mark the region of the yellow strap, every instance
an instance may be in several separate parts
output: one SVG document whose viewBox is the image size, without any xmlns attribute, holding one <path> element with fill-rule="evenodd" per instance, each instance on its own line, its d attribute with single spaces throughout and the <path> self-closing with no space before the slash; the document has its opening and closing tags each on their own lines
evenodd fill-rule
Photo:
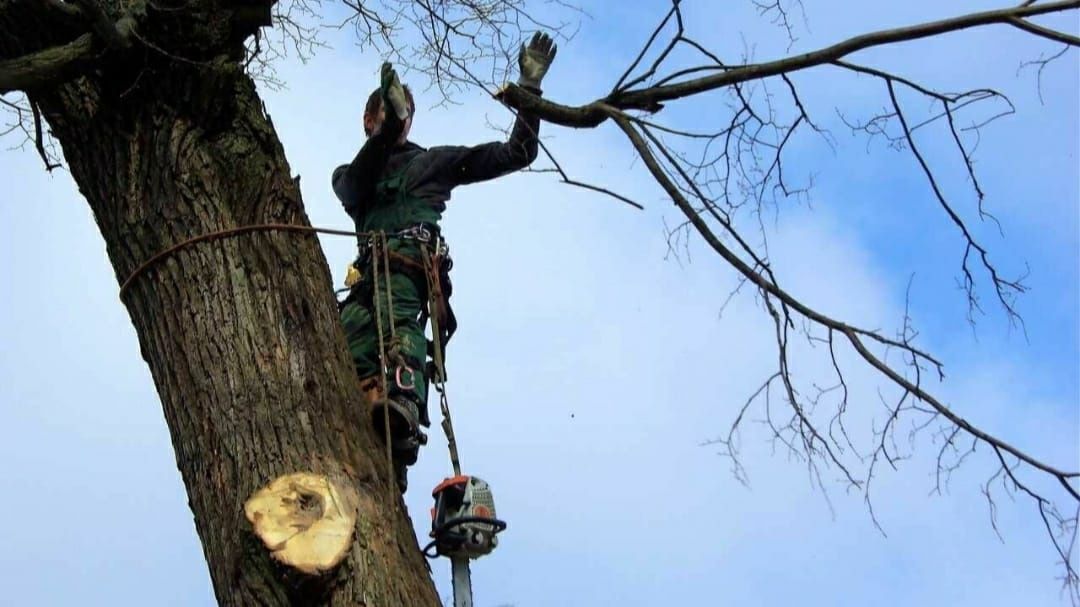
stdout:
<svg viewBox="0 0 1080 607">
<path fill-rule="evenodd" d="M 348 266 L 344 283 L 345 287 L 350 288 L 359 283 L 362 278 L 362 273 L 355 265 L 349 264 Z"/>
</svg>

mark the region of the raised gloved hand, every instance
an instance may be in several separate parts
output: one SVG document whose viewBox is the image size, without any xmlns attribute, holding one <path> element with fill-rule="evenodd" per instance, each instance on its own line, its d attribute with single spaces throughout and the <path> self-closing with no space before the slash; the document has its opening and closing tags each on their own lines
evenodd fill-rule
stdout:
<svg viewBox="0 0 1080 607">
<path fill-rule="evenodd" d="M 518 84 L 524 87 L 539 90 L 541 81 L 547 72 L 555 56 L 557 48 L 550 36 L 545 33 L 537 32 L 533 36 L 528 45 L 522 45 L 519 57 L 520 74 Z"/>
<path fill-rule="evenodd" d="M 381 69 L 381 92 L 384 105 L 389 116 L 391 110 L 401 122 L 405 121 L 410 113 L 407 99 L 404 88 L 401 83 L 396 72 L 391 63 L 384 62 Z"/>
</svg>

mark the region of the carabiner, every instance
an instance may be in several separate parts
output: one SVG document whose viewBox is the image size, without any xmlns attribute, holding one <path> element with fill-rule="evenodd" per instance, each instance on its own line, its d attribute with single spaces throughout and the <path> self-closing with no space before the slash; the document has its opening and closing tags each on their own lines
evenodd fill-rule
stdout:
<svg viewBox="0 0 1080 607">
<path fill-rule="evenodd" d="M 400 364 L 396 369 L 395 374 L 395 382 L 398 388 L 402 390 L 408 390 L 415 391 L 416 389 L 415 376 L 415 370 L 409 367 Z M 409 384 L 407 385 L 403 382 L 402 375 L 403 370 L 409 372 Z"/>
</svg>

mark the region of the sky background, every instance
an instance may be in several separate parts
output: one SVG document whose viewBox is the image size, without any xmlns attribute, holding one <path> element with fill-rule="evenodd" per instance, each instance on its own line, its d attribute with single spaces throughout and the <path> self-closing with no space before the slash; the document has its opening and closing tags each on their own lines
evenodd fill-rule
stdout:
<svg viewBox="0 0 1080 607">
<path fill-rule="evenodd" d="M 913 458 L 874 479 L 874 508 L 886 535 L 875 529 L 862 498 L 827 479 L 828 499 L 810 481 L 805 466 L 774 450 L 755 423 L 741 435 L 749 488 L 737 482 L 708 440 L 723 434 L 743 402 L 775 368 L 772 323 L 749 291 L 719 312 L 738 277 L 694 238 L 677 259 L 669 255 L 664 228 L 680 219 L 612 125 L 584 132 L 544 125 L 543 139 L 572 177 L 609 186 L 647 205 L 644 212 L 558 182 L 552 174 L 518 174 L 456 191 L 443 225 L 454 255 L 455 306 L 461 325 L 449 352 L 450 395 L 464 466 L 493 484 L 499 512 L 510 524 L 497 552 L 473 564 L 476 605 L 1013 605 L 1063 605 L 1053 553 L 1030 503 L 1000 496 L 996 537 L 979 487 L 995 468 L 981 449 L 941 495 L 935 495 L 930 434 L 916 441 Z M 773 262 L 787 289 L 829 313 L 893 333 L 903 316 L 907 286 L 920 343 L 946 362 L 947 381 L 933 387 L 962 417 L 1064 469 L 1080 467 L 1080 63 L 1075 49 L 1045 70 L 1040 97 L 1034 72 L 1017 67 L 1059 47 L 999 26 L 857 55 L 859 60 L 950 90 L 989 86 L 1008 93 L 1018 112 L 985 128 L 976 159 L 988 203 L 1005 230 L 975 221 L 974 197 L 944 133 L 928 128 L 917 135 L 947 189 L 1006 273 L 1031 270 L 1020 306 L 1027 334 L 1010 327 L 992 301 L 973 331 L 956 280 L 963 248 L 911 155 L 848 133 L 835 113 L 866 118 L 889 103 L 883 84 L 824 68 L 795 75 L 809 110 L 837 139 L 834 151 L 809 134 L 795 140 L 785 161 L 792 176 L 815 175 L 809 203 L 784 202 L 766 222 Z M 32 151 L 2 151 L 0 160 L 0 386 L 1 521 L 0 603 L 16 605 L 210 605 L 214 598 L 158 400 L 90 211 L 66 172 L 47 174 Z M 351 158 L 362 142 L 360 106 L 376 82 L 379 53 L 354 46 L 348 32 L 327 32 L 328 48 L 306 64 L 280 63 L 287 90 L 264 92 L 313 225 L 352 228 L 329 188 L 329 171 Z M 609 90 L 668 6 L 643 1 L 612 16 L 610 5 L 588 4 L 575 38 L 564 42 L 544 86 L 546 96 L 567 103 L 586 103 Z M 988 2 L 858 3 L 806 0 L 807 24 L 790 52 L 804 51 L 862 32 L 997 6 Z M 509 125 L 510 114 L 480 93 L 464 93 L 450 106 L 413 74 L 418 110 L 411 138 L 422 145 L 479 143 L 500 136 L 487 124 Z M 748 47 L 761 60 L 784 56 L 788 40 L 744 3 L 686 2 L 690 33 L 726 58 L 736 59 Z M 429 491 L 450 469 L 441 433 L 436 429 L 410 476 L 409 504 L 420 537 L 427 537 Z M 877 377 L 849 366 L 860 444 L 869 445 L 869 420 L 881 417 Z M 355 248 L 348 238 L 325 238 L 324 248 L 337 283 Z M 711 110 L 692 103 L 672 104 L 664 114 L 675 127 L 698 124 Z M 830 382 L 820 355 L 799 351 L 798 380 Z M 432 564 L 441 593 L 449 596 L 448 562 Z M 1077 33 L 1076 17 L 1045 22 Z M 926 111 L 925 101 L 903 97 L 914 116 Z"/>
</svg>

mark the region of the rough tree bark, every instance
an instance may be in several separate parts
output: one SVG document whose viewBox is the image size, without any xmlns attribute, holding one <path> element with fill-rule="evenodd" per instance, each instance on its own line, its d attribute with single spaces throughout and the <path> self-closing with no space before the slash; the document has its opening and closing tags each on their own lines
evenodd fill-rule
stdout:
<svg viewBox="0 0 1080 607">
<path fill-rule="evenodd" d="M 440 604 L 402 502 L 397 496 L 377 439 L 370 429 L 339 326 L 328 267 L 314 234 L 288 232 L 252 232 L 183 248 L 138 276 L 123 295 L 162 403 L 218 601 L 223 605 L 436 605 Z M 182 12 L 142 15 L 137 53 L 96 42 L 90 66 L 73 79 L 28 88 L 29 100 L 40 108 L 62 148 L 72 175 L 91 207 L 120 283 L 153 254 L 192 237 L 249 224 L 284 223 L 308 225 L 299 190 L 252 81 L 234 59 L 236 43 L 259 24 L 208 0 Z M 245 516 L 244 501 L 275 479 L 298 471 L 324 475 L 349 501 L 342 507 L 355 510 L 356 522 L 344 562 L 321 574 L 308 574 L 273 559 Z M 68 9 L 86 2 L 61 3 L 50 13 L 43 3 L 0 2 L 0 60 L 22 57 L 78 38 L 81 20 L 68 18 Z M 327 503 L 308 504 L 319 517 Z"/>
</svg>

